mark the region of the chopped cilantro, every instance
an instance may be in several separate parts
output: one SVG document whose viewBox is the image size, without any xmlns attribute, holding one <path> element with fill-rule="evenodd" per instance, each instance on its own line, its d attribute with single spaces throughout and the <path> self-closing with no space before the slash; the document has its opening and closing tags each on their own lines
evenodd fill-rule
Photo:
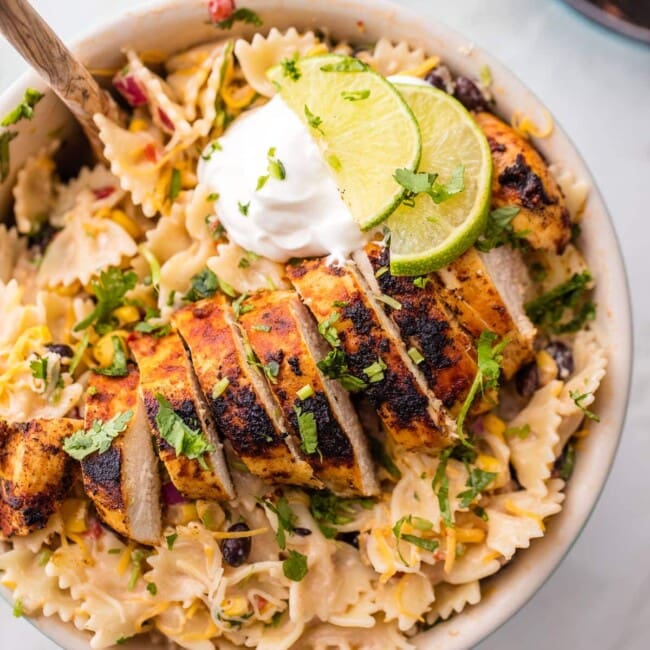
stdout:
<svg viewBox="0 0 650 650">
<path fill-rule="evenodd" d="M 318 524 L 320 529 L 324 536 L 330 539 L 335 537 L 338 531 L 332 526 L 342 526 L 353 521 L 357 511 L 357 505 L 365 509 L 371 509 L 374 504 L 373 499 L 347 499 L 339 497 L 327 490 L 311 491 L 310 498 L 310 512 Z"/>
<path fill-rule="evenodd" d="M 383 371 L 387 369 L 385 362 L 380 358 L 375 362 L 362 370 L 367 377 L 370 384 L 377 383 L 384 380 L 385 376 Z"/>
<path fill-rule="evenodd" d="M 340 312 L 333 312 L 324 320 L 318 324 L 318 331 L 332 347 L 340 347 L 340 341 L 337 329 L 333 326 L 340 318 Z"/>
<path fill-rule="evenodd" d="M 275 628 L 279 627 L 280 622 L 284 612 L 282 611 L 276 611 L 272 616 L 270 620 L 264 624 L 264 627 L 269 628 Z"/>
<path fill-rule="evenodd" d="M 47 565 L 52 555 L 52 550 L 48 548 L 44 548 L 38 553 L 37 558 L 37 564 L 42 567 Z"/>
<path fill-rule="evenodd" d="M 479 391 L 483 392 L 497 387 L 500 374 L 500 367 L 503 349 L 508 345 L 510 339 L 505 339 L 498 343 L 496 342 L 497 336 L 494 332 L 482 331 L 477 345 L 478 361 L 478 366 L 476 375 L 459 413 L 456 421 L 459 438 L 465 444 L 469 444 L 466 439 L 464 431 L 464 422 L 475 397 Z"/>
<path fill-rule="evenodd" d="M 282 562 L 284 576 L 293 581 L 299 582 L 308 574 L 308 568 L 307 557 L 301 553 L 293 550 L 289 550 L 289 557 Z"/>
<path fill-rule="evenodd" d="M 151 280 L 153 287 L 157 290 L 159 290 L 161 269 L 160 264 L 155 256 L 146 246 L 143 245 L 138 248 L 140 252 L 146 260 L 149 265 L 151 276 Z"/>
<path fill-rule="evenodd" d="M 574 391 L 570 391 L 569 394 L 570 398 L 574 401 L 575 405 L 581 410 L 585 417 L 596 422 L 600 422 L 600 417 L 596 414 L 592 412 L 585 407 L 582 402 L 593 394 L 588 392 L 582 394 L 577 390 Z"/>
<path fill-rule="evenodd" d="M 493 482 L 497 475 L 496 473 L 484 471 L 476 467 L 471 469 L 466 484 L 468 489 L 458 494 L 461 507 L 467 508 L 482 491 L 486 489 L 489 484 Z"/>
<path fill-rule="evenodd" d="M 269 174 L 259 176 L 256 187 L 256 191 L 260 191 L 265 185 L 268 180 L 269 180 L 270 176 Z"/>
<path fill-rule="evenodd" d="M 190 289 L 183 299 L 190 302 L 195 302 L 199 300 L 213 296 L 219 287 L 218 279 L 215 273 L 206 268 L 196 275 L 191 278 L 191 284 Z"/>
<path fill-rule="evenodd" d="M 401 476 L 401 472 L 389 454 L 380 440 L 370 435 L 367 439 L 369 442 L 370 450 L 374 460 L 386 470 L 391 477 L 398 481 Z"/>
<path fill-rule="evenodd" d="M 267 364 L 260 365 L 266 377 L 273 383 L 277 383 L 277 378 L 279 374 L 280 367 L 278 362 L 274 360 L 270 360 Z"/>
<path fill-rule="evenodd" d="M 221 194 L 214 192 L 207 195 L 206 200 L 209 202 L 214 202 L 218 200 Z"/>
<path fill-rule="evenodd" d="M 91 313 L 84 319 L 75 325 L 74 331 L 81 331 L 94 324 L 98 333 L 105 333 L 115 327 L 117 323 L 111 316 L 113 311 L 124 304 L 126 293 L 135 287 L 138 279 L 137 275 L 133 271 L 124 272 L 116 267 L 110 267 L 109 269 L 100 273 L 99 279 L 90 280 L 91 291 L 97 299 L 97 304 Z"/>
<path fill-rule="evenodd" d="M 299 68 L 297 63 L 298 59 L 298 52 L 297 51 L 293 58 L 290 59 L 288 58 L 281 60 L 280 64 L 281 64 L 283 70 L 284 76 L 296 82 L 301 76 L 301 72 Z"/>
<path fill-rule="evenodd" d="M 150 334 L 158 338 L 161 338 L 167 335 L 171 332 L 171 325 L 168 323 L 158 322 L 160 323 L 153 323 L 147 320 L 137 323 L 134 329 L 138 332 Z"/>
<path fill-rule="evenodd" d="M 342 60 L 336 63 L 332 63 L 321 66 L 321 70 L 325 72 L 356 72 L 365 71 L 368 66 L 358 59 L 351 57 L 344 57 Z"/>
<path fill-rule="evenodd" d="M 559 466 L 559 477 L 566 482 L 571 476 L 575 467 L 576 455 L 576 449 L 574 444 L 571 440 L 567 445 L 561 457 L 561 460 Z"/>
<path fill-rule="evenodd" d="M 173 168 L 172 170 L 170 183 L 169 194 L 170 201 L 174 201 L 178 196 L 181 190 L 181 173 L 179 169 Z"/>
<path fill-rule="evenodd" d="M 349 306 L 349 302 L 347 301 L 340 301 L 336 300 L 332 303 L 333 307 L 342 308 Z"/>
<path fill-rule="evenodd" d="M 549 271 L 542 263 L 538 262 L 533 262 L 530 266 L 529 270 L 531 277 L 534 282 L 543 282 L 548 276 Z"/>
<path fill-rule="evenodd" d="M 166 536 L 165 538 L 168 550 L 172 550 L 175 542 L 179 534 L 175 533 L 171 534 Z"/>
<path fill-rule="evenodd" d="M 4 117 L 0 123 L 0 126 L 6 127 L 15 124 L 23 119 L 33 120 L 34 108 L 38 102 L 45 96 L 40 92 L 31 88 L 27 88 L 25 91 L 23 101 L 14 109 Z"/>
<path fill-rule="evenodd" d="M 301 450 L 307 454 L 312 454 L 318 451 L 318 441 L 317 426 L 314 414 L 310 412 L 303 412 L 300 406 L 294 406 L 294 410 L 297 420 L 298 429 L 301 439 Z"/>
<path fill-rule="evenodd" d="M 146 588 L 149 593 L 153 596 L 157 595 L 157 585 L 154 583 L 147 583 Z"/>
<path fill-rule="evenodd" d="M 430 282 L 430 278 L 425 277 L 423 276 L 419 276 L 421 277 L 416 277 L 413 281 L 414 286 L 418 287 L 419 288 L 424 289 L 429 282 Z"/>
<path fill-rule="evenodd" d="M 222 147 L 218 140 L 214 140 L 209 144 L 201 155 L 201 159 L 208 161 L 214 153 L 216 151 L 222 151 Z M 209 201 L 209 196 L 208 199 Z"/>
<path fill-rule="evenodd" d="M 322 122 L 322 119 L 312 113 L 306 104 L 304 106 L 304 113 L 307 119 L 309 125 L 313 128 L 317 130 L 321 133 L 324 133 L 321 126 Z"/>
<path fill-rule="evenodd" d="M 465 169 L 463 165 L 458 165 L 454 170 L 448 182 L 444 184 L 438 182 L 438 174 L 425 172 L 414 172 L 406 168 L 395 169 L 394 178 L 406 191 L 403 201 L 404 205 L 413 206 L 416 196 L 423 193 L 428 195 L 436 205 L 442 203 L 465 190 L 464 175 Z"/>
<path fill-rule="evenodd" d="M 3 182 L 8 176 L 10 172 L 10 157 L 9 144 L 17 135 L 17 133 L 13 131 L 5 131 L 0 134 L 0 182 Z"/>
<path fill-rule="evenodd" d="M 40 379 L 47 382 L 47 373 L 48 361 L 47 357 L 39 357 L 39 358 L 30 362 L 30 368 L 32 375 L 35 379 Z"/>
<path fill-rule="evenodd" d="M 220 29 L 230 29 L 237 22 L 242 22 L 247 24 L 251 24 L 255 26 L 260 26 L 264 23 L 257 13 L 247 8 L 241 8 L 237 9 L 228 17 L 222 20 L 213 23 Z"/>
<path fill-rule="evenodd" d="M 232 306 L 236 318 L 249 312 L 253 311 L 254 307 L 249 304 L 242 304 L 249 296 L 245 293 L 240 295 L 237 299 L 233 301 Z"/>
<path fill-rule="evenodd" d="M 332 379 L 337 379 L 345 389 L 351 392 L 356 392 L 367 387 L 366 382 L 348 373 L 348 368 L 344 351 L 336 349 L 329 352 L 327 356 L 317 363 L 318 368 L 328 377 Z"/>
<path fill-rule="evenodd" d="M 113 358 L 110 366 L 93 368 L 93 372 L 101 375 L 113 377 L 123 377 L 127 376 L 129 372 L 128 368 L 126 352 L 122 341 L 119 336 L 113 335 L 111 339 L 113 347 Z"/>
<path fill-rule="evenodd" d="M 291 508 L 286 497 L 282 496 L 277 501 L 275 505 L 267 499 L 260 500 L 260 503 L 276 515 L 277 519 L 277 529 L 275 534 L 276 542 L 283 551 L 286 547 L 286 533 L 294 533 L 297 517 Z"/>
<path fill-rule="evenodd" d="M 515 231 L 512 225 L 512 221 L 520 211 L 520 208 L 516 206 L 505 206 L 492 210 L 489 214 L 485 229 L 481 236 L 475 243 L 475 247 L 482 252 L 487 252 L 492 249 L 508 244 L 514 247 L 520 247 L 521 240 L 529 234 L 530 230 L 520 231 Z"/>
<path fill-rule="evenodd" d="M 453 448 L 447 448 L 442 451 L 439 456 L 439 463 L 432 481 L 432 488 L 437 497 L 440 512 L 445 524 L 449 527 L 453 527 L 454 523 L 450 508 L 448 491 L 449 487 L 448 478 L 446 474 L 447 463 L 449 458 L 453 452 Z"/>
<path fill-rule="evenodd" d="M 596 306 L 590 301 L 585 299 L 585 295 L 589 288 L 593 278 L 588 270 L 581 273 L 574 273 L 571 278 L 552 289 L 548 292 L 528 302 L 524 306 L 527 314 L 533 323 L 542 327 L 552 333 L 556 334 L 576 332 L 583 327 L 585 323 L 594 319 L 596 314 Z M 563 318 L 568 310 L 573 317 L 568 319 Z"/>
<path fill-rule="evenodd" d="M 470 510 L 478 517 L 484 521 L 488 522 L 489 518 L 487 514 L 487 513 L 483 507 L 479 506 L 475 506 Z"/>
<path fill-rule="evenodd" d="M 250 205 L 250 200 L 248 203 L 244 204 L 238 201 L 237 206 L 238 204 L 238 209 L 241 214 L 246 217 L 248 216 Z"/>
<path fill-rule="evenodd" d="M 267 156 L 268 164 L 268 171 L 270 176 L 278 180 L 286 180 L 286 170 L 283 164 L 275 155 L 275 147 L 272 147 L 268 152 Z"/>
<path fill-rule="evenodd" d="M 367 99 L 370 95 L 370 90 L 359 90 L 357 91 L 342 91 L 341 95 L 345 100 L 352 101 L 357 101 Z"/>
<path fill-rule="evenodd" d="M 425 550 L 433 552 L 438 548 L 439 544 L 437 540 L 421 538 L 415 535 L 402 533 L 403 525 L 406 523 L 422 531 L 427 531 L 433 529 L 433 523 L 423 518 L 411 515 L 407 515 L 399 519 L 393 527 L 392 531 L 397 541 L 403 540 Z M 401 553 L 398 546 L 398 553 L 403 563 L 407 564 Z"/>
<path fill-rule="evenodd" d="M 100 454 L 104 453 L 109 449 L 114 438 L 125 430 L 134 414 L 133 410 L 116 414 L 113 418 L 105 422 L 100 419 L 94 419 L 90 429 L 78 431 L 64 440 L 63 449 L 67 454 L 77 460 L 82 460 L 91 454 L 96 452 Z"/>
<path fill-rule="evenodd" d="M 24 608 L 23 601 L 19 598 L 14 601 L 12 613 L 14 617 L 19 618 L 23 616 L 24 614 Z"/>
<path fill-rule="evenodd" d="M 159 406 L 155 419 L 161 438 L 174 448 L 177 456 L 183 455 L 190 459 L 198 459 L 202 467 L 207 468 L 204 458 L 205 453 L 214 451 L 214 445 L 210 444 L 200 429 L 193 429 L 187 425 L 181 417 L 176 413 L 171 404 L 162 394 L 158 393 L 155 396 Z"/>
</svg>

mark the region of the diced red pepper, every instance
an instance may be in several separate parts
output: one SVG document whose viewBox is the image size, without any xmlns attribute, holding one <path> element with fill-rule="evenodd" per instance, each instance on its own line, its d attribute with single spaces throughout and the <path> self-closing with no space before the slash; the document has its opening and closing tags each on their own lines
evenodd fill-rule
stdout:
<svg viewBox="0 0 650 650">
<path fill-rule="evenodd" d="M 163 127 L 168 131 L 173 133 L 175 129 L 175 126 L 166 112 L 162 108 L 158 108 L 158 115 Z"/>
<path fill-rule="evenodd" d="M 152 163 L 157 163 L 158 155 L 156 147 L 154 143 L 148 143 L 142 150 L 143 157 L 148 161 Z"/>
<path fill-rule="evenodd" d="M 127 66 L 117 73 L 113 79 L 113 85 L 129 104 L 130 106 L 135 107 L 146 105 L 148 101 L 146 90 L 130 71 L 128 66 Z"/>
<path fill-rule="evenodd" d="M 97 188 L 93 190 L 94 196 L 99 200 L 106 198 L 112 194 L 116 189 L 112 186 L 104 186 L 106 187 Z"/>
<path fill-rule="evenodd" d="M 212 22 L 220 22 L 230 17 L 236 8 L 234 0 L 208 0 L 208 11 Z"/>
</svg>

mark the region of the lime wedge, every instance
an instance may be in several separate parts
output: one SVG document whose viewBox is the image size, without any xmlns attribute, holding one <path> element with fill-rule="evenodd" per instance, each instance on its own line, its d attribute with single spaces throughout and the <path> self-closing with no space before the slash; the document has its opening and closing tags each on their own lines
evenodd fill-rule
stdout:
<svg viewBox="0 0 650 650">
<path fill-rule="evenodd" d="M 421 139 L 418 124 L 410 108 L 393 85 L 357 59 L 336 55 L 324 55 L 300 59 L 290 66 L 282 65 L 272 68 L 267 74 L 277 88 L 281 97 L 307 125 L 330 166 L 339 190 L 353 217 L 362 230 L 368 230 L 388 218 L 402 200 L 405 190 L 393 178 L 396 169 L 405 168 L 414 171 L 420 161 Z"/>
<path fill-rule="evenodd" d="M 390 216 L 387 225 L 390 230 L 390 271 L 396 275 L 422 275 L 445 266 L 471 246 L 484 229 L 489 211 L 492 170 L 491 152 L 486 138 L 470 114 L 460 103 L 444 92 L 430 86 L 406 84 L 395 84 L 417 118 L 422 136 L 422 153 L 419 171 L 438 174 L 438 181 L 443 185 L 453 179 L 463 166 L 464 190 L 437 204 L 426 194 L 418 194 L 409 205 L 403 204 Z"/>
</svg>

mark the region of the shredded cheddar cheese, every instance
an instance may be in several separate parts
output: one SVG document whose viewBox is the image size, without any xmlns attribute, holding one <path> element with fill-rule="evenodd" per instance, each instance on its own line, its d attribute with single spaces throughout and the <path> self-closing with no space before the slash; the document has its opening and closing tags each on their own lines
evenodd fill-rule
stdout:
<svg viewBox="0 0 650 650">
<path fill-rule="evenodd" d="M 502 554 L 496 551 L 485 555 L 482 559 L 483 564 L 487 564 L 494 560 L 499 558 Z"/>
<path fill-rule="evenodd" d="M 455 528 L 456 534 L 456 541 L 459 543 L 479 543 L 483 542 L 486 536 L 484 530 L 477 528 Z"/>
<path fill-rule="evenodd" d="M 525 510 L 516 505 L 512 500 L 507 499 L 504 504 L 505 510 L 510 514 L 518 516 L 524 516 L 532 519 L 536 521 L 539 525 L 542 532 L 545 531 L 545 525 L 543 521 L 543 518 L 535 513 Z"/>
<path fill-rule="evenodd" d="M 409 69 L 399 72 L 400 75 L 412 76 L 421 78 L 428 74 L 432 70 L 437 67 L 440 62 L 440 58 L 436 56 L 433 56 L 428 58 L 421 64 L 414 68 Z"/>
<path fill-rule="evenodd" d="M 456 530 L 453 528 L 447 528 L 445 532 L 446 536 L 446 551 L 444 565 L 444 572 L 448 574 L 451 572 L 454 566 L 456 557 Z"/>
<path fill-rule="evenodd" d="M 211 531 L 211 533 L 215 539 L 234 539 L 250 537 L 260 535 L 265 533 L 269 531 L 269 527 L 264 527 L 256 529 L 241 531 Z"/>
<path fill-rule="evenodd" d="M 409 611 L 403 603 L 402 599 L 403 597 L 403 592 L 406 586 L 407 576 L 408 575 L 404 575 L 399 581 L 395 592 L 395 596 L 397 607 L 401 615 L 410 618 L 423 622 L 425 621 L 422 616 Z"/>
</svg>

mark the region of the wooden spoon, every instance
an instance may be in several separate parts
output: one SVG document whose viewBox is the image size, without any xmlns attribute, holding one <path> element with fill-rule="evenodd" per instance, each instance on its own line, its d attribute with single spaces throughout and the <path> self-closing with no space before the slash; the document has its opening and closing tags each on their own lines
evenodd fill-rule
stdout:
<svg viewBox="0 0 650 650">
<path fill-rule="evenodd" d="M 99 138 L 97 127 L 92 118 L 94 114 L 101 113 L 119 121 L 119 109 L 110 96 L 102 90 L 86 68 L 68 49 L 51 28 L 26 0 L 0 0 L 0 30 L 8 41 L 35 70 L 42 76 L 75 116 L 86 135 L 97 158 L 101 160 L 103 156 L 103 146 Z"/>
</svg>

